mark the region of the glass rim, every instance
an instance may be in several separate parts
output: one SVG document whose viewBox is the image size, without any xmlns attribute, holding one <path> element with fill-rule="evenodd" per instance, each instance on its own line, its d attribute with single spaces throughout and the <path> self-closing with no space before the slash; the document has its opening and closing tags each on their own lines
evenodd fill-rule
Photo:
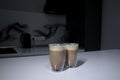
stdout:
<svg viewBox="0 0 120 80">
<path fill-rule="evenodd" d="M 70 46 L 74 45 L 72 46 L 78 46 L 80 44 L 76 43 L 66 43 L 64 44 L 63 42 L 63 45 L 70 45 L 68 46 L 72 45 Z"/>
<path fill-rule="evenodd" d="M 50 46 L 63 46 L 59 43 L 49 43 L 51 44 L 47 44 Z"/>
</svg>

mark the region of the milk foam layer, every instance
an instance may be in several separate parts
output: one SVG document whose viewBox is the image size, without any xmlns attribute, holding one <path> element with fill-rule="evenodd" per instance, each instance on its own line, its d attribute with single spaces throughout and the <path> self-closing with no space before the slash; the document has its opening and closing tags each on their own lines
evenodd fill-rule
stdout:
<svg viewBox="0 0 120 80">
<path fill-rule="evenodd" d="M 65 44 L 64 47 L 65 49 L 70 50 L 74 50 L 78 49 L 78 44 L 72 43 L 68 44 Z"/>
<path fill-rule="evenodd" d="M 64 47 L 62 45 L 58 44 L 50 44 L 49 46 L 49 50 L 56 51 L 63 51 L 64 49 Z"/>
</svg>

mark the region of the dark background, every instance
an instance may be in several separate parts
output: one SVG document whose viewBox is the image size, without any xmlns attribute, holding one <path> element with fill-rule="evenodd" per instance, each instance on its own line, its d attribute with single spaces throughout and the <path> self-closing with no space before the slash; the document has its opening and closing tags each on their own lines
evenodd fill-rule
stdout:
<svg viewBox="0 0 120 80">
<path fill-rule="evenodd" d="M 44 14 L 47 16 L 51 16 L 51 18 L 56 17 L 56 20 L 59 15 L 57 16 L 53 14 L 45 14 L 45 13 L 43 9 L 44 9 L 45 0 L 0 0 L 0 11 L 9 16 L 6 16 L 2 21 L 1 16 L 2 18 L 4 17 L 0 14 L 1 23 L 0 27 L 1 27 L 5 24 L 8 24 L 12 21 L 8 21 L 10 20 L 15 21 L 12 19 L 15 19 L 16 22 L 18 20 L 14 18 L 16 17 L 17 16 L 19 21 L 20 19 L 21 23 L 22 21 L 26 23 L 27 20 L 27 23 L 30 23 L 30 25 L 35 23 L 36 24 L 35 22 L 39 22 L 41 26 L 42 22 L 43 23 L 37 16 L 37 20 L 36 17 L 36 16 L 43 14 Z M 101 49 L 116 49 L 120 48 L 120 34 L 119 36 L 120 32 L 120 26 L 119 28 L 120 24 L 120 8 L 119 10 L 120 6 L 120 0 L 103 0 L 102 3 L 102 28 L 101 35 L 102 33 L 101 44 Z M 89 13 L 88 13 L 87 13 L 90 18 L 90 20 L 91 20 L 91 16 L 93 18 L 94 15 L 90 14 L 88 14 L 94 12 L 94 10 L 93 12 L 94 8 L 92 11 L 90 11 L 92 8 L 94 2 L 90 0 L 91 1 L 86 0 L 92 4 L 88 4 L 91 5 L 92 5 L 91 7 L 87 7 L 91 9 L 87 11 L 89 11 Z M 29 16 L 29 20 L 25 19 L 26 17 L 26 16 L 24 13 L 21 12 L 27 12 Z M 87 25 L 92 25 L 95 23 L 90 23 Z M 68 1 L 66 6 L 68 6 Z M 90 37 L 90 38 L 95 40 L 95 39 Z M 72 0 L 73 2 L 74 4 L 74 0 Z M 8 15 L 9 13 L 10 11 L 10 15 Z M 90 21 L 88 21 L 86 22 L 92 22 Z M 93 45 L 95 44 L 90 43 Z M 59 5 L 62 6 L 62 4 Z M 78 11 L 80 11 L 79 8 Z M 22 17 L 22 18 L 20 18 L 18 17 Z M 93 29 L 90 27 L 89 27 L 89 28 Z M 75 5 L 70 5 L 73 6 Z M 96 8 L 98 7 L 94 7 L 95 8 Z M 14 11 L 16 12 L 11 12 Z M 56 0 L 58 1 L 60 0 Z M 5 9 L 5 13 L 4 11 Z M 25 16 L 24 18 L 23 16 L 24 16 Z M 40 16 L 39 18 L 41 18 Z M 44 19 L 43 17 L 42 19 Z M 97 21 L 96 19 L 95 21 Z M 86 40 L 88 40 L 87 38 Z M 12 15 L 14 16 L 11 16 Z"/>
<path fill-rule="evenodd" d="M 69 37 L 68 42 L 74 42 L 79 43 L 80 48 L 84 48 L 86 51 L 93 50 L 100 50 L 101 38 L 101 22 L 102 14 L 101 16 L 102 12 L 102 0 L 73 0 L 75 1 L 71 0 L 67 1 L 63 0 L 46 0 L 46 4 L 44 10 L 46 13 L 55 14 L 66 15 L 66 25 L 67 29 L 69 32 Z"/>
</svg>

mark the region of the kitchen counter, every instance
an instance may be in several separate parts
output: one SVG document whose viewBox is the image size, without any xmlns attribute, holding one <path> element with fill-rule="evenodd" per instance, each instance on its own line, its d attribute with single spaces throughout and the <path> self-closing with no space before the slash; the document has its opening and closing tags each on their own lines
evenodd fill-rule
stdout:
<svg viewBox="0 0 120 80">
<path fill-rule="evenodd" d="M 36 47 L 28 48 L 14 47 L 10 47 L 13 48 L 17 53 L 1 54 L 0 53 L 0 58 L 4 58 L 17 57 L 31 56 L 44 55 L 48 55 L 49 54 L 48 51 L 48 47 L 47 46 L 43 47 Z M 82 52 L 85 50 L 83 49 L 78 50 Z"/>
<path fill-rule="evenodd" d="M 20 57 L 27 56 L 40 55 L 48 55 L 48 47 L 38 47 L 26 48 L 16 47 L 12 47 L 17 53 L 1 54 L 0 53 L 0 58 L 4 58 L 13 57 Z"/>
<path fill-rule="evenodd" d="M 51 69 L 49 61 L 49 57 L 48 55 L 36 56 L 23 57 L 9 58 L 4 58 L 0 59 L 0 80 L 120 80 L 120 51 L 119 49 L 115 49 L 113 50 L 109 50 L 95 51 L 83 52 L 79 52 L 78 57 L 78 63 L 76 68 L 71 68 L 63 70 L 65 71 L 57 72 L 53 72 Z"/>
</svg>

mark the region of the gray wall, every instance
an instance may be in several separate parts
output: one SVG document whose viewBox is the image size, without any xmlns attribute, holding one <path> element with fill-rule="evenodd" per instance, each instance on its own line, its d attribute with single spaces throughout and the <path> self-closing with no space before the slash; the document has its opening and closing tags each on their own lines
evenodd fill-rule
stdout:
<svg viewBox="0 0 120 80">
<path fill-rule="evenodd" d="M 0 10 L 0 30 L 1 30 L 6 27 L 10 24 L 17 22 L 19 22 L 21 25 L 26 24 L 27 24 L 28 27 L 23 31 L 29 32 L 32 35 L 36 35 L 34 31 L 35 30 L 40 30 L 45 31 L 47 30 L 43 27 L 47 24 L 66 24 L 66 21 L 65 16 L 45 14 L 43 13 L 27 12 L 20 11 L 4 10 Z M 12 39 L 10 39 L 4 42 L 0 42 L 0 46 L 20 46 L 20 33 L 13 31 L 11 31 L 10 34 L 12 35 Z M 62 31 L 59 31 L 60 33 L 58 33 L 58 35 L 56 35 L 50 39 L 45 41 L 40 41 L 39 44 L 46 44 L 52 41 L 53 42 L 57 40 L 55 39 L 59 39 L 59 35 L 61 34 Z"/>
<path fill-rule="evenodd" d="M 120 0 L 103 0 L 103 6 L 102 21 L 102 41 L 101 48 L 104 49 L 111 49 L 120 48 Z"/>
<path fill-rule="evenodd" d="M 45 3 L 45 0 L 0 0 L 0 9 L 14 10 L 19 11 L 23 11 L 36 12 L 43 12 L 43 8 Z"/>
<path fill-rule="evenodd" d="M 66 24 L 66 20 L 65 16 L 61 15 L 58 15 L 46 14 L 43 12 L 43 8 L 45 3 L 45 0 L 0 0 L 0 30 L 1 30 L 10 24 L 17 22 L 19 22 L 21 24 L 27 24 L 28 26 L 29 27 L 25 30 L 33 35 L 35 35 L 33 31 L 34 30 L 44 30 L 43 26 L 47 24 Z M 12 31 L 11 30 L 11 35 L 13 35 L 13 38 L 9 40 L 4 42 L 0 42 L 0 46 L 20 46 L 20 34 L 18 32 Z M 61 33 L 59 33 L 50 39 L 46 41 L 42 41 L 38 43 L 42 44 L 46 44 L 51 41 L 55 42 L 57 38 L 58 40 L 58 35 L 59 35 L 63 32 L 57 31 Z"/>
</svg>

